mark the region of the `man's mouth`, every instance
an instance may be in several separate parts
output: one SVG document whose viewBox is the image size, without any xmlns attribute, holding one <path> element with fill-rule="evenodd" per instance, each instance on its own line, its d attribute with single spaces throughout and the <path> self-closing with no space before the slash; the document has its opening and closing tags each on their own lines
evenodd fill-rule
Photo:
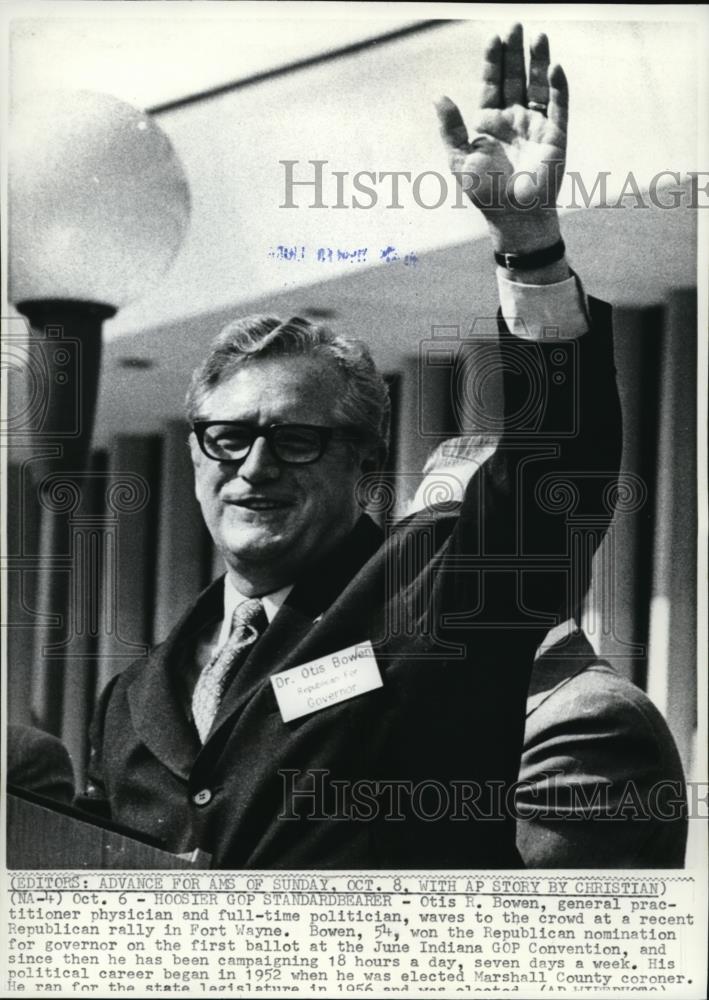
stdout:
<svg viewBox="0 0 709 1000">
<path fill-rule="evenodd" d="M 286 509 L 291 506 L 291 502 L 281 498 L 259 497 L 255 497 L 232 498 L 225 498 L 225 502 L 251 511 L 269 511 Z"/>
</svg>

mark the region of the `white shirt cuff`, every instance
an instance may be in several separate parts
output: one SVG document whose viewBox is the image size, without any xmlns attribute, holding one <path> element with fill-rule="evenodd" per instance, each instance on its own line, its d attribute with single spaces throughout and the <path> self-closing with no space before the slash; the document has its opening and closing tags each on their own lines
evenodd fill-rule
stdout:
<svg viewBox="0 0 709 1000">
<path fill-rule="evenodd" d="M 510 281 L 498 271 L 497 277 L 502 314 L 511 333 L 519 337 L 529 339 L 575 339 L 589 330 L 588 312 L 584 293 L 581 284 L 575 275 L 557 283 L 540 285 L 527 284 Z"/>
</svg>

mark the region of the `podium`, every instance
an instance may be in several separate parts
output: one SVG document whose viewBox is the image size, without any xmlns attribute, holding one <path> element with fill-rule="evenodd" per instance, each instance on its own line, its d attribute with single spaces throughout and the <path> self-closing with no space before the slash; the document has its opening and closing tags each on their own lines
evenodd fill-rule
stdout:
<svg viewBox="0 0 709 1000">
<path fill-rule="evenodd" d="M 210 855 L 198 849 L 188 855 L 175 855 L 128 831 L 102 820 L 95 820 L 92 816 L 21 789 L 11 789 L 6 796 L 7 854 L 7 868 L 28 870 L 49 869 L 167 869 L 210 868 Z"/>
</svg>

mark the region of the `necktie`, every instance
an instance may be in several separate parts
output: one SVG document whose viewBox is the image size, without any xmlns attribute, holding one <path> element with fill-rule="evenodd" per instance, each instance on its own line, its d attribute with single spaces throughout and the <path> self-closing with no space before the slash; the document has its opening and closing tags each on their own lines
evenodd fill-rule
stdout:
<svg viewBox="0 0 709 1000">
<path fill-rule="evenodd" d="M 266 623 L 264 608 L 260 600 L 255 598 L 242 601 L 235 609 L 232 619 L 232 630 L 227 641 L 202 671 L 195 686 L 192 697 L 192 713 L 201 741 L 205 743 L 215 718 L 222 696 L 228 674 L 242 662 L 251 646 L 259 636 L 258 623 L 264 628 Z"/>
</svg>

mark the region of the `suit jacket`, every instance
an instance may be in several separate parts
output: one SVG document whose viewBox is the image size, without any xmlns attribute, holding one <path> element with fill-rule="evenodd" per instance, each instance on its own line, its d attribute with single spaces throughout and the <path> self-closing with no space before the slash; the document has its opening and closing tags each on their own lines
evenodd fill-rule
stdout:
<svg viewBox="0 0 709 1000">
<path fill-rule="evenodd" d="M 535 662 L 527 702 L 527 721 L 516 803 L 519 814 L 516 842 L 527 868 L 649 867 L 664 868 L 683 866 L 687 834 L 686 790 L 680 758 L 666 722 L 647 695 L 596 655 L 582 632 L 556 644 Z"/>
<path fill-rule="evenodd" d="M 56 737 L 36 728 L 18 724 L 9 724 L 7 731 L 7 784 L 30 790 L 41 795 L 69 804 L 74 796 L 74 776 L 70 756 L 64 744 Z"/>
<path fill-rule="evenodd" d="M 181 852 L 199 845 L 218 867 L 247 868 L 507 867 L 519 864 L 513 815 L 498 806 L 499 790 L 514 783 L 519 768 L 527 687 L 534 652 L 548 628 L 567 616 L 574 571 L 586 579 L 589 567 L 574 567 L 569 517 L 584 517 L 593 527 L 586 540 L 593 550 L 613 513 L 607 498 L 620 455 L 619 413 L 612 357 L 609 307 L 592 303 L 593 330 L 573 343 L 518 341 L 500 324 L 506 419 L 498 450 L 472 477 L 459 510 L 428 509 L 382 531 L 364 515 L 346 542 L 303 575 L 228 687 L 207 743 L 202 747 L 180 701 L 176 676 L 202 630 L 222 617 L 221 582 L 206 590 L 159 648 L 116 678 L 102 695 L 92 730 L 91 798 L 109 806 L 113 819 L 162 838 L 169 849 Z M 268 676 L 366 640 L 373 642 L 384 686 L 284 724 Z"/>
</svg>

